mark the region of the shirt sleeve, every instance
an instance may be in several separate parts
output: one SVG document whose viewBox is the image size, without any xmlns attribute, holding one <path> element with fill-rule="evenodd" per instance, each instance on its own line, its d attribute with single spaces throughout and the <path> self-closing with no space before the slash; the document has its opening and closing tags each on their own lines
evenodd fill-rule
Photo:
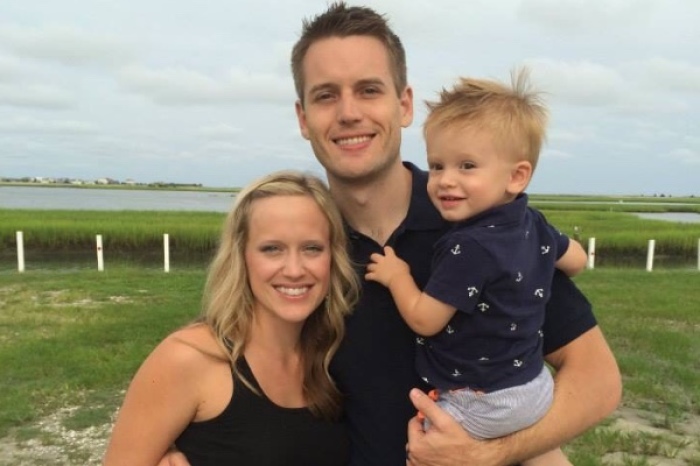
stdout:
<svg viewBox="0 0 700 466">
<path fill-rule="evenodd" d="M 489 264 L 493 264 L 493 259 L 488 252 L 471 238 L 457 235 L 454 240 L 446 241 L 436 254 L 430 278 L 424 290 L 430 296 L 463 312 L 470 313 L 475 309 L 485 284 L 489 279 Z"/>
</svg>

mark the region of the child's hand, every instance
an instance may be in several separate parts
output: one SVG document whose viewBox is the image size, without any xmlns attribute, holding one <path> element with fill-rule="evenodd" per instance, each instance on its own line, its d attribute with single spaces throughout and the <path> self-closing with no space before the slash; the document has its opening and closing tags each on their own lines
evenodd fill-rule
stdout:
<svg viewBox="0 0 700 466">
<path fill-rule="evenodd" d="M 370 255 L 370 262 L 367 266 L 367 271 L 365 279 L 378 282 L 387 287 L 389 287 L 393 279 L 397 276 L 403 274 L 410 274 L 410 269 L 407 263 L 398 257 L 392 248 L 387 245 L 384 249 L 384 255 L 377 253 Z"/>
</svg>

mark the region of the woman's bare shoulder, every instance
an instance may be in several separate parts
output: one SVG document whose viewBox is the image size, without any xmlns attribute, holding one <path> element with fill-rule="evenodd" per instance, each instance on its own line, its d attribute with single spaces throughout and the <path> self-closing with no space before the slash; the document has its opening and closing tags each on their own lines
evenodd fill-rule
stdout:
<svg viewBox="0 0 700 466">
<path fill-rule="evenodd" d="M 226 355 L 216 339 L 213 332 L 210 327 L 204 324 L 194 324 L 178 330 L 169 335 L 162 341 L 154 351 L 177 365 L 194 366 L 191 368 L 196 369 L 198 365 L 205 363 L 219 363 L 228 361 Z"/>
</svg>

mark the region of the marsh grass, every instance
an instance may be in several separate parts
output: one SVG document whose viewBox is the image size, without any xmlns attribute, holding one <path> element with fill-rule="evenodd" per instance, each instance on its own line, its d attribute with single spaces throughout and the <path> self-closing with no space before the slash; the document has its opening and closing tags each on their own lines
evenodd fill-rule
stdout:
<svg viewBox="0 0 700 466">
<path fill-rule="evenodd" d="M 25 247 L 29 252 L 33 249 L 48 250 L 94 249 L 96 234 L 102 234 L 105 250 L 162 250 L 163 234 L 167 232 L 170 236 L 170 245 L 173 250 L 208 251 L 215 248 L 224 218 L 224 213 L 206 212 L 96 211 L 30 210 L 0 209 L 0 248 L 14 248 L 16 244 L 16 231 L 23 231 Z"/>
<path fill-rule="evenodd" d="M 130 260 L 162 256 L 163 233 L 169 233 L 171 254 L 175 256 L 207 256 L 215 249 L 224 217 L 224 213 L 193 212 L 24 210 L 0 209 L 0 257 L 9 263 L 14 256 L 16 244 L 16 231 L 22 231 L 24 236 L 25 255 L 30 263 L 34 258 L 57 252 L 68 254 L 94 253 L 96 234 L 102 234 L 105 254 L 131 254 Z M 681 223 L 641 219 L 626 211 L 631 207 L 627 204 L 602 205 L 585 203 L 581 198 L 576 202 L 557 204 L 538 203 L 536 196 L 531 204 L 542 209 L 549 221 L 565 233 L 580 240 L 586 246 L 590 238 L 596 238 L 596 263 L 601 266 L 629 264 L 637 267 L 644 264 L 649 239 L 656 240 L 657 263 L 673 262 L 685 266 L 696 265 L 700 223 Z M 679 207 L 678 210 L 700 212 L 700 198 L 674 199 L 675 202 L 696 203 Z M 666 205 L 634 207 L 634 211 L 671 211 L 675 207 Z M 646 202 L 658 198 L 644 198 Z M 664 197 L 664 204 L 670 200 Z"/>
</svg>

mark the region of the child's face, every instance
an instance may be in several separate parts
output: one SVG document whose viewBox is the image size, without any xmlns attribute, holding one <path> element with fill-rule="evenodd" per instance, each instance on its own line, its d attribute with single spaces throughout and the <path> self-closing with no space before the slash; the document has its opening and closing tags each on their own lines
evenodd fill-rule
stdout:
<svg viewBox="0 0 700 466">
<path fill-rule="evenodd" d="M 504 150 L 505 144 L 497 145 L 489 131 L 468 127 L 451 125 L 447 127 L 436 127 L 429 130 L 426 138 L 429 172 L 428 193 L 433 203 L 441 213 L 442 217 L 449 221 L 461 221 L 472 217 L 488 209 L 511 201 L 518 192 L 513 192 L 513 171 L 516 163 Z"/>
</svg>

